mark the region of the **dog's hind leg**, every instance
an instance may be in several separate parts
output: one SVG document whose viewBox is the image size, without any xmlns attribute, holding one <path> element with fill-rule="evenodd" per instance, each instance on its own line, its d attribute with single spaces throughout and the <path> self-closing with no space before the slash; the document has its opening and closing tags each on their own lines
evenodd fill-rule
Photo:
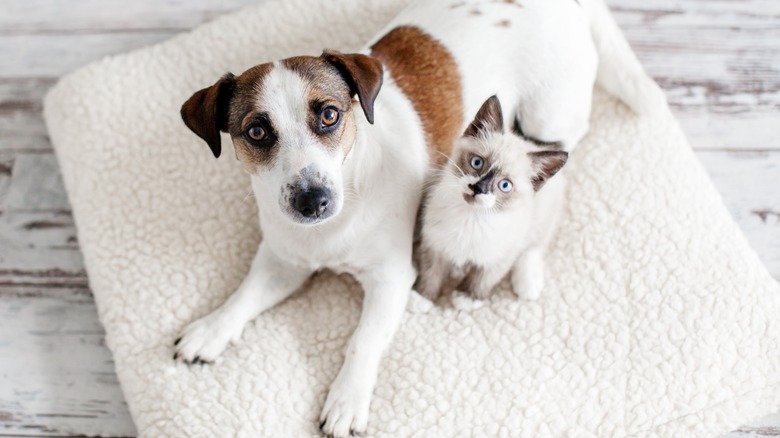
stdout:
<svg viewBox="0 0 780 438">
<path fill-rule="evenodd" d="M 415 278 L 415 271 L 408 260 L 377 267 L 368 272 L 356 275 L 365 292 L 362 313 L 358 324 L 348 344 L 342 368 L 331 386 L 320 418 L 322 431 L 328 436 L 345 437 L 363 433 L 367 426 L 370 402 L 377 376 L 379 365 L 384 352 L 391 341 L 404 313 L 409 293 Z"/>
<path fill-rule="evenodd" d="M 240 286 L 223 305 L 209 314 L 189 324 L 184 330 L 182 336 L 176 340 L 174 359 L 188 363 L 211 362 L 219 356 L 229 343 L 239 339 L 245 325 L 261 313 L 282 301 L 298 289 L 311 274 L 310 270 L 293 266 L 277 257 L 267 246 L 261 242 L 248 274 Z"/>
</svg>

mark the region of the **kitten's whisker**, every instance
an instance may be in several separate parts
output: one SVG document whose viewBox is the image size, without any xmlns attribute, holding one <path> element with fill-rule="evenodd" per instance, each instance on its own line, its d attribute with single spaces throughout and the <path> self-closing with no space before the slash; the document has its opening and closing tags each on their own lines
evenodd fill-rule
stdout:
<svg viewBox="0 0 780 438">
<path fill-rule="evenodd" d="M 460 172 L 461 176 L 465 177 L 466 175 L 464 171 L 453 160 L 446 154 L 440 151 L 435 151 L 439 154 L 443 156 Z"/>
<path fill-rule="evenodd" d="M 246 202 L 247 200 L 248 199 L 254 197 L 255 195 L 253 190 L 251 190 L 243 197 L 242 202 Z"/>
</svg>

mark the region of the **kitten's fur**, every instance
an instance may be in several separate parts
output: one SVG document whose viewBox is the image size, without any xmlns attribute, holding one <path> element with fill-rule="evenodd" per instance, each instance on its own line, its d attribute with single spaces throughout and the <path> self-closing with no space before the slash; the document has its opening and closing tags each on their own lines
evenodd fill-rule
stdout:
<svg viewBox="0 0 780 438">
<path fill-rule="evenodd" d="M 435 301 L 450 277 L 461 277 L 460 283 L 453 298 L 453 304 L 459 308 L 477 308 L 488 297 L 495 285 L 511 270 L 513 291 L 521 298 L 538 299 L 544 282 L 543 261 L 544 251 L 553 235 L 564 200 L 565 180 L 562 175 L 552 178 L 569 158 L 567 152 L 544 150 L 517 135 L 504 132 L 502 109 L 495 95 L 484 103 L 470 126 L 454 146 L 450 161 L 427 192 L 421 214 L 420 236 L 416 250 L 419 273 L 415 289 L 425 298 Z M 500 189 L 508 189 L 505 181 L 510 181 L 512 186 L 506 193 Z"/>
</svg>

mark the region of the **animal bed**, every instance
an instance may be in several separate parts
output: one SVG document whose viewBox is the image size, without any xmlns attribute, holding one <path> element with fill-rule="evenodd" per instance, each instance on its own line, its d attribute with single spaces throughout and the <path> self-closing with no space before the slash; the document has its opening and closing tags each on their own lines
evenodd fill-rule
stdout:
<svg viewBox="0 0 780 438">
<path fill-rule="evenodd" d="M 712 436 L 780 407 L 780 290 L 746 242 L 665 105 L 652 117 L 637 117 L 613 99 L 597 91 L 589 132 L 566 165 L 570 182 L 566 212 L 548 257 L 547 286 L 538 302 L 517 301 L 505 282 L 484 309 L 468 313 L 440 307 L 427 314 L 407 314 L 381 366 L 372 404 L 368 435 L 393 437 L 510 436 Z M 357 322 L 362 297 L 359 286 L 349 277 L 322 272 L 290 299 L 257 318 L 215 364 L 194 367 L 173 363 L 172 344 L 185 325 L 220 305 L 242 280 L 261 236 L 248 178 L 230 152 L 217 160 L 180 120 L 179 107 L 190 95 L 228 71 L 238 73 L 255 64 L 294 55 L 319 53 L 324 47 L 355 51 L 397 13 L 409 0 L 313 2 L 302 0 L 275 0 L 259 4 L 158 45 L 97 62 L 63 78 L 45 99 L 45 116 L 71 202 L 91 286 L 131 414 L 141 436 L 316 436 L 317 420 L 328 387 L 340 367 L 346 342 Z"/>
</svg>

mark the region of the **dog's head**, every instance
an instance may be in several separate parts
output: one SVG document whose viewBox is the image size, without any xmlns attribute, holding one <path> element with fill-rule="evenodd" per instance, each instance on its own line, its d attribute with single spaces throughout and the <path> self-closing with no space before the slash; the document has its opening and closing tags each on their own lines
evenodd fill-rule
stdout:
<svg viewBox="0 0 780 438">
<path fill-rule="evenodd" d="M 324 51 L 320 57 L 302 56 L 256 66 L 237 76 L 228 73 L 213 85 L 197 92 L 182 106 L 181 115 L 186 125 L 207 143 L 216 157 L 221 154 L 220 132 L 228 132 L 231 136 L 237 156 L 247 172 L 256 178 L 265 192 L 261 196 L 276 196 L 280 210 L 292 221 L 299 224 L 317 224 L 337 215 L 343 207 L 344 193 L 342 167 L 351 151 L 356 138 L 356 118 L 364 116 L 369 123 L 373 123 L 373 105 L 382 83 L 383 68 L 380 62 L 371 56 Z M 355 110 L 355 95 L 359 98 L 363 116 Z"/>
</svg>

